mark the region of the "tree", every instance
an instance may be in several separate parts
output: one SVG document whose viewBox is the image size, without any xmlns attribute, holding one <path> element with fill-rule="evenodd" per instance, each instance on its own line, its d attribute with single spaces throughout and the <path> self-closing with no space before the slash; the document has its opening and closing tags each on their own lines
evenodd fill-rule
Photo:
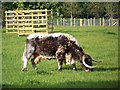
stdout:
<svg viewBox="0 0 120 90">
<path fill-rule="evenodd" d="M 2 2 L 2 21 L 3 19 L 2 25 L 4 28 L 5 24 L 5 11 L 12 10 L 13 10 L 13 7 L 12 2 Z"/>
<path fill-rule="evenodd" d="M 53 13 L 55 18 L 58 14 L 58 17 L 63 16 L 63 3 L 61 2 L 43 2 L 41 6 L 44 8 L 42 9 L 46 9 L 46 8 L 50 10 L 51 9 L 53 9 Z"/>
<path fill-rule="evenodd" d="M 116 2 L 107 2 L 105 6 L 106 10 L 106 14 L 109 18 L 113 18 L 115 16 L 113 15 L 118 15 L 118 3 Z"/>
<path fill-rule="evenodd" d="M 105 14 L 105 9 L 104 2 L 89 2 L 91 3 L 87 3 L 86 9 L 88 10 L 86 10 L 89 16 L 92 17 L 98 17 L 96 18 L 101 17 L 103 17 Z"/>
<path fill-rule="evenodd" d="M 81 11 L 79 5 L 79 3 L 77 2 L 64 2 L 63 5 L 64 12 L 64 16 L 69 16 L 69 14 L 71 18 L 75 17 L 75 16 L 79 15 L 80 11 Z"/>
<path fill-rule="evenodd" d="M 18 7 L 16 9 L 21 10 L 25 9 L 24 8 L 24 5 L 22 1 L 17 1 L 19 2 L 13 2 L 12 5 L 13 3 L 12 7 L 14 5 Z M 15 9 L 14 7 L 13 8 Z"/>
<path fill-rule="evenodd" d="M 27 10 L 25 9 L 29 10 L 44 9 L 53 9 L 53 13 L 55 18 L 61 17 L 65 18 L 63 17 L 72 17 L 70 18 L 76 17 L 89 18 L 93 17 L 97 17 L 97 18 L 106 16 L 110 18 L 116 17 L 118 18 L 119 16 L 118 11 L 119 13 L 118 8 L 119 2 L 25 2 L 25 0 L 24 1 L 24 2 L 21 0 L 17 1 L 19 2 L 2 2 L 2 18 L 3 22 L 5 20 L 5 16 L 4 12 L 7 10 L 17 10 L 15 9 L 22 10 Z"/>
</svg>

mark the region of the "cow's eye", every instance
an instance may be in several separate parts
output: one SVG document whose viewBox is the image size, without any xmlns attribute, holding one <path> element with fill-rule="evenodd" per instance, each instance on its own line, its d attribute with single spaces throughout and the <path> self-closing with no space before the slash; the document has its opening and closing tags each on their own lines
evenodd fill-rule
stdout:
<svg viewBox="0 0 120 90">
<path fill-rule="evenodd" d="M 89 63 L 91 60 L 92 59 L 88 59 Z"/>
</svg>

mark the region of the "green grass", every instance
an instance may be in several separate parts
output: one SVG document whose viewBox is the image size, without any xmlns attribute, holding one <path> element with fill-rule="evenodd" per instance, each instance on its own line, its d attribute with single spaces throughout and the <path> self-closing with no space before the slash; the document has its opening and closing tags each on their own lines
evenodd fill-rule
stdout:
<svg viewBox="0 0 120 90">
<path fill-rule="evenodd" d="M 102 60 L 102 62 L 100 63 L 92 63 L 97 66 L 96 69 L 95 68 L 93 72 L 84 72 L 81 68 L 80 64 L 77 61 L 77 66 L 78 70 L 77 71 L 73 71 L 71 65 L 63 65 L 63 72 L 61 73 L 60 74 L 57 70 L 57 64 L 56 60 L 46 61 L 42 61 L 38 64 L 38 68 L 39 68 L 37 71 L 33 70 L 33 69 L 29 60 L 28 65 L 28 71 L 24 74 L 21 70 L 22 66 L 22 62 L 21 57 L 24 49 L 25 41 L 26 36 L 17 37 L 17 34 L 9 34 L 4 32 L 4 30 L 3 29 L 2 36 L 2 87 L 5 88 L 23 88 L 27 87 L 32 88 L 117 88 L 118 86 L 118 70 L 120 69 L 118 66 L 118 27 L 56 27 L 54 28 L 55 32 L 59 32 L 68 33 L 74 36 L 78 41 L 86 53 L 90 54 L 95 60 Z"/>
</svg>

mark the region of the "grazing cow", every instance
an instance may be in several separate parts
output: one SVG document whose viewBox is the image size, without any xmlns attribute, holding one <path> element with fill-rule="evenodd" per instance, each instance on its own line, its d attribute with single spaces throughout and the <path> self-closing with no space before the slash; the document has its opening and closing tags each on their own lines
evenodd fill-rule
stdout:
<svg viewBox="0 0 120 90">
<path fill-rule="evenodd" d="M 89 55 L 85 53 L 78 43 L 76 39 L 72 36 L 68 34 L 60 33 L 45 34 L 41 34 L 35 33 L 33 34 L 31 34 L 27 37 L 25 47 L 22 58 L 23 62 L 23 69 L 21 70 L 26 71 L 27 69 L 27 63 L 30 58 L 31 58 L 31 62 L 34 69 L 35 68 L 36 70 L 36 66 L 38 62 L 42 59 L 47 59 L 49 60 L 53 58 L 56 58 L 58 63 L 58 70 L 61 71 L 62 71 L 62 66 L 63 62 L 66 64 L 72 64 L 73 68 L 73 70 L 75 70 L 77 69 L 75 63 L 75 61 L 79 61 L 80 62 L 82 66 L 85 71 L 93 71 L 91 70 L 95 67 L 93 66 L 92 65 L 92 59 Z"/>
</svg>

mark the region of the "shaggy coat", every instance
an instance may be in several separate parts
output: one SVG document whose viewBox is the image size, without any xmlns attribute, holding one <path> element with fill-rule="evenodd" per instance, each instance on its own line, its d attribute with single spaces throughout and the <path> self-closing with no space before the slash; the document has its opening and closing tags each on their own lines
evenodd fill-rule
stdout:
<svg viewBox="0 0 120 90">
<path fill-rule="evenodd" d="M 31 34 L 27 37 L 26 42 L 25 49 L 23 53 L 22 60 L 23 58 L 23 69 L 21 70 L 25 71 L 27 68 L 27 63 L 30 58 L 31 58 L 32 65 L 36 70 L 36 64 L 42 59 L 49 59 L 49 60 L 53 58 L 56 58 L 58 63 L 58 70 L 61 71 L 62 71 L 62 66 L 63 62 L 66 64 L 71 64 L 73 65 L 73 69 L 75 70 L 77 69 L 75 65 L 75 62 L 76 60 L 80 62 L 85 71 L 91 71 L 93 67 L 92 66 L 92 59 L 89 55 L 85 53 L 78 43 L 76 39 L 72 36 L 68 34 L 60 33 L 47 34 L 43 34 L 33 33 L 35 34 Z"/>
</svg>

